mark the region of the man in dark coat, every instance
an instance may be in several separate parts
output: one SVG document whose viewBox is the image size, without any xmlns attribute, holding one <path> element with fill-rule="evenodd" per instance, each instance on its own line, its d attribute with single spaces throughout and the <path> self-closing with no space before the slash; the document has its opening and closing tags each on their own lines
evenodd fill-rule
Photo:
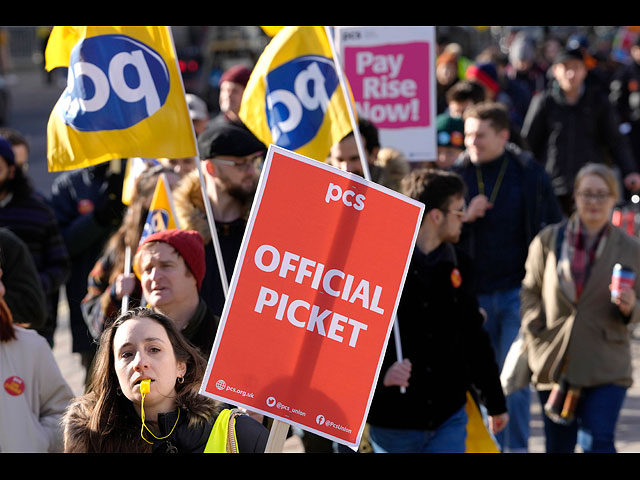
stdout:
<svg viewBox="0 0 640 480">
<path fill-rule="evenodd" d="M 566 50 L 556 59 L 552 67 L 554 79 L 549 88 L 535 96 L 532 100 L 522 128 L 522 136 L 538 161 L 543 164 L 552 181 L 553 187 L 565 214 L 569 216 L 573 210 L 573 184 L 577 171 L 587 163 L 613 163 L 619 170 L 624 180 L 624 185 L 629 191 L 640 189 L 640 177 L 628 139 L 619 132 L 620 120 L 614 108 L 603 91 L 586 81 L 587 70 L 581 50 Z"/>
<path fill-rule="evenodd" d="M 47 301 L 47 317 L 43 325 L 32 325 L 52 346 L 56 324 L 59 290 L 69 276 L 70 264 L 68 253 L 62 238 L 56 218 L 51 208 L 34 189 L 29 179 L 21 168 L 16 165 L 14 153 L 10 144 L 4 137 L 0 137 L 0 226 L 9 229 L 27 245 L 34 261 Z"/>
<path fill-rule="evenodd" d="M 630 49 L 631 62 L 617 69 L 614 73 L 610 86 L 610 91 L 609 98 L 616 109 L 621 122 L 620 129 L 621 133 L 629 139 L 634 155 L 636 166 L 640 166 L 640 37 L 638 37 Z"/>
<path fill-rule="evenodd" d="M 404 193 L 427 205 L 399 305 L 397 317 L 400 329 L 403 360 L 399 362 L 394 342 L 388 345 L 368 417 L 370 440 L 375 452 L 465 453 L 467 417 L 466 411 L 467 393 L 475 388 L 479 391 L 479 398 L 488 410 L 490 427 L 495 434 L 504 428 L 509 418 L 499 378 L 498 368 L 476 299 L 473 294 L 473 275 L 468 257 L 454 246 L 459 240 L 464 212 L 464 184 L 461 178 L 452 172 L 423 169 L 413 171 L 406 180 Z"/>
<path fill-rule="evenodd" d="M 227 284 L 231 281 L 237 257 L 245 231 L 248 215 L 255 193 L 261 163 L 267 148 L 246 129 L 230 123 L 224 124 L 211 124 L 198 138 L 198 142 L 207 199 L 210 203 Z M 192 171 L 184 177 L 173 191 L 173 199 L 181 228 L 198 231 L 205 242 L 206 270 L 201 293 L 207 304 L 217 316 L 221 316 L 226 299 L 213 237 L 209 225 L 198 171 Z"/>
</svg>

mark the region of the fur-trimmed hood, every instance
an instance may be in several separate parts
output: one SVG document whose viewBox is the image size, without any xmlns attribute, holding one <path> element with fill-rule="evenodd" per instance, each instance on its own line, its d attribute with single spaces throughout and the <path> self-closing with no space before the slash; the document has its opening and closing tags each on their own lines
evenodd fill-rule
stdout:
<svg viewBox="0 0 640 480">
<path fill-rule="evenodd" d="M 175 208 L 179 223 L 182 229 L 194 230 L 200 233 L 203 239 L 205 245 L 211 241 L 211 234 L 209 227 L 205 209 L 198 171 L 194 170 L 183 177 L 175 188 L 172 193 Z"/>
<path fill-rule="evenodd" d="M 95 394 L 89 393 L 76 398 L 68 407 L 63 418 L 64 432 L 65 452 L 70 453 L 76 452 L 81 453 L 91 452 L 90 441 L 89 422 L 96 404 Z M 109 436 L 116 436 L 115 441 L 105 442 L 105 445 L 111 445 L 117 451 L 123 448 L 130 450 L 140 449 L 144 452 L 147 448 L 145 444 L 140 442 L 140 420 L 133 408 L 132 404 L 125 399 L 128 404 L 118 416 L 118 424 L 110 430 L 105 426 L 105 433 Z M 181 429 L 193 430 L 193 435 L 200 437 L 200 430 L 215 419 L 224 406 L 220 403 L 197 394 L 194 398 L 187 398 L 185 403 L 180 405 L 182 411 L 188 412 L 188 419 L 186 423 L 181 422 Z M 186 438 L 183 432 L 180 437 Z"/>
</svg>

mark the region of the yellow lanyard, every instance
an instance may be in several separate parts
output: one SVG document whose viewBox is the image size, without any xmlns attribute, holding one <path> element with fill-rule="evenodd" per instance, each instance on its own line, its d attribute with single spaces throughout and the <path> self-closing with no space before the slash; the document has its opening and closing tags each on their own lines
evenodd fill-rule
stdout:
<svg viewBox="0 0 640 480">
<path fill-rule="evenodd" d="M 501 185 L 506 170 L 507 164 L 507 159 L 506 155 L 505 155 L 495 184 L 491 194 L 491 198 L 489 200 L 490 203 L 494 203 Z M 476 173 L 478 185 L 479 194 L 483 195 L 485 194 L 484 189 L 485 185 L 484 184 L 483 177 L 480 166 L 476 166 Z"/>
<path fill-rule="evenodd" d="M 144 432 L 145 428 L 156 440 L 162 440 L 168 438 L 173 432 L 179 420 L 180 416 L 180 410 L 178 407 L 178 413 L 176 421 L 172 429 L 166 436 L 162 437 L 158 437 L 147 427 L 145 423 L 144 402 L 146 395 L 150 390 L 150 380 L 147 379 L 142 381 L 140 385 L 141 399 L 141 413 L 142 425 L 140 434 L 143 440 L 149 444 L 153 444 L 153 442 L 147 440 L 144 436 Z"/>
</svg>

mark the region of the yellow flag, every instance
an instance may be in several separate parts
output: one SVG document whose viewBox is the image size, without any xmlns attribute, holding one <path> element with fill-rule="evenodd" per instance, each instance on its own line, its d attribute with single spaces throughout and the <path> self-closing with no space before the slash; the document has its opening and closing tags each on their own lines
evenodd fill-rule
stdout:
<svg viewBox="0 0 640 480">
<path fill-rule="evenodd" d="M 86 34 L 88 26 L 76 26 L 74 27 L 54 27 L 51 31 L 45 51 L 45 67 L 47 71 L 60 67 L 68 67 L 69 65 L 71 52 L 73 48 Z"/>
<path fill-rule="evenodd" d="M 265 33 L 266 34 L 271 37 L 275 36 L 282 28 L 285 28 L 282 26 L 261 26 L 261 28 Z"/>
<path fill-rule="evenodd" d="M 51 113 L 47 129 L 48 171 L 58 171 L 86 167 L 116 158 L 144 157 L 149 158 L 197 156 L 197 149 L 193 129 L 186 103 L 184 89 L 178 67 L 170 28 L 161 26 L 66 26 L 53 28 L 45 53 L 46 69 L 68 66 L 67 86 Z"/>
<path fill-rule="evenodd" d="M 141 244 L 146 237 L 154 233 L 161 231 L 180 228 L 173 204 L 172 193 L 164 173 L 158 176 L 158 179 L 147 217 L 140 240 Z"/>
<path fill-rule="evenodd" d="M 150 166 L 161 164 L 157 159 L 148 159 L 137 157 L 131 158 L 127 161 L 123 183 L 122 203 L 126 205 L 131 205 L 135 191 L 135 185 L 137 180 L 142 172 Z"/>
<path fill-rule="evenodd" d="M 479 409 L 471 394 L 467 391 L 467 400 L 465 408 L 468 417 L 466 445 L 466 453 L 500 453 L 499 449 L 489 433 L 485 425 Z"/>
<path fill-rule="evenodd" d="M 328 155 L 330 148 L 352 131 L 348 110 L 336 70 L 330 44 L 323 26 L 283 26 L 271 40 L 256 63 L 243 95 L 239 116 L 248 128 L 266 145 L 273 144 L 323 162 Z"/>
</svg>

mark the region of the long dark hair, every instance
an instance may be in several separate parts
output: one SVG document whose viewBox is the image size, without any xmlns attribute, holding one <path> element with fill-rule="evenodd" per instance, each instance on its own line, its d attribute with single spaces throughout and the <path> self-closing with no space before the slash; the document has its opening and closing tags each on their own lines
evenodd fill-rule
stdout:
<svg viewBox="0 0 640 480">
<path fill-rule="evenodd" d="M 176 359 L 185 363 L 187 367 L 183 382 L 175 385 L 177 406 L 189 412 L 189 426 L 193 427 L 198 423 L 206 421 L 219 410 L 220 405 L 212 399 L 199 395 L 199 390 L 206 368 L 206 360 L 195 347 L 191 345 L 179 331 L 172 320 L 164 315 L 147 308 L 141 307 L 126 311 L 104 330 L 100 338 L 99 345 L 86 395 L 90 396 L 93 404 L 87 420 L 86 430 L 88 451 L 99 452 L 141 452 L 150 451 L 150 446 L 140 438 L 140 418 L 135 414 L 130 401 L 118 392 L 119 386 L 114 364 L 113 343 L 115 335 L 119 327 L 129 320 L 144 318 L 152 319 L 164 327 L 172 345 Z"/>
<path fill-rule="evenodd" d="M 12 314 L 4 299 L 5 298 L 0 297 L 0 343 L 5 342 L 11 341 L 16 339 L 16 335 L 14 327 L 13 322 Z"/>
<path fill-rule="evenodd" d="M 11 311 L 5 301 L 3 296 L 0 296 L 0 343 L 17 339 L 13 323 L 13 317 Z M 4 262 L 4 258 L 2 249 L 0 249 L 0 271 Z M 2 280 L 0 275 L 0 277 L 0 283 Z"/>
</svg>

